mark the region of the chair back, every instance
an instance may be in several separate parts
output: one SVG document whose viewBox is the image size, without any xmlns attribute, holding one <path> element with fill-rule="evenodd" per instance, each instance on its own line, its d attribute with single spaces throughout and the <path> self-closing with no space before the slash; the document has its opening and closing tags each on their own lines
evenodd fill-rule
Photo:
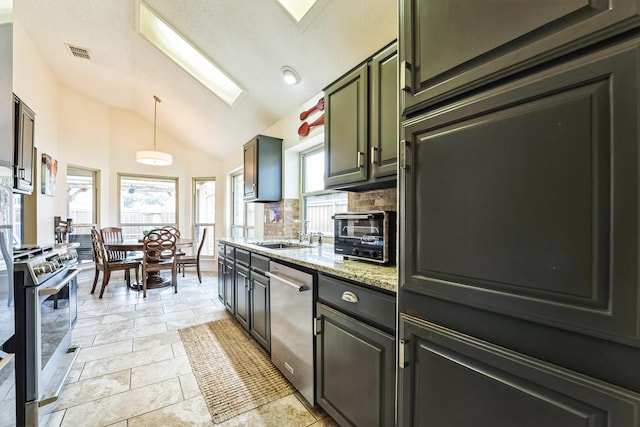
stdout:
<svg viewBox="0 0 640 427">
<path fill-rule="evenodd" d="M 173 226 L 165 226 L 160 229 L 166 230 L 175 235 L 177 239 L 180 239 L 180 230 Z"/>
<path fill-rule="evenodd" d="M 118 227 L 103 227 L 100 232 L 103 244 L 106 243 L 118 243 L 123 241 L 122 229 Z M 107 256 L 109 261 L 119 260 L 123 260 L 127 258 L 127 254 L 126 251 L 107 251 Z"/>
<path fill-rule="evenodd" d="M 177 236 L 170 231 L 165 229 L 155 229 L 147 233 L 143 239 L 144 249 L 144 263 L 154 263 L 171 261 L 175 263 L 176 253 L 176 244 Z"/>
<path fill-rule="evenodd" d="M 98 265 L 104 266 L 107 261 L 107 255 L 106 255 L 101 235 L 98 231 L 92 228 L 91 230 L 91 234 L 92 250 L 93 254 L 94 262 Z"/>
<path fill-rule="evenodd" d="M 199 245 L 197 250 L 197 254 L 196 258 L 199 260 L 200 258 L 201 252 L 204 246 L 204 245 L 206 238 L 207 230 L 206 226 L 203 230 L 202 237 Z"/>
</svg>

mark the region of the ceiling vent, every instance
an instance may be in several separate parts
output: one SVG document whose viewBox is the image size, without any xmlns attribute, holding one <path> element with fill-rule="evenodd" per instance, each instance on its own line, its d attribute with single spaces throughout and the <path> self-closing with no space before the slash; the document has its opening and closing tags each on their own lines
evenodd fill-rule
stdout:
<svg viewBox="0 0 640 427">
<path fill-rule="evenodd" d="M 67 44 L 66 46 L 67 46 L 71 54 L 75 57 L 91 60 L 91 57 L 88 50 L 84 48 L 79 47 Z"/>
</svg>

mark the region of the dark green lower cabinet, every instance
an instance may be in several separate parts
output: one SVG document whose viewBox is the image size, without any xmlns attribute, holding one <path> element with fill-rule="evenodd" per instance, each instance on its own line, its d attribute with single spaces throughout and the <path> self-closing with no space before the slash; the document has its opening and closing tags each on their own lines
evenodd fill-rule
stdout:
<svg viewBox="0 0 640 427">
<path fill-rule="evenodd" d="M 624 389 L 524 355 L 422 320 L 401 314 L 398 337 L 400 365 L 398 376 L 399 403 L 398 408 L 398 426 L 494 427 L 499 426 L 538 427 L 544 426 L 555 427 L 622 427 L 639 425 L 640 395 Z"/>
<path fill-rule="evenodd" d="M 250 310 L 249 287 L 249 269 L 246 267 L 236 263 L 235 280 L 236 307 L 235 316 L 238 321 L 245 329 L 249 329 Z"/>
<path fill-rule="evenodd" d="M 227 258 L 225 264 L 223 276 L 224 288 L 224 303 L 226 308 L 232 315 L 235 314 L 235 294 L 234 290 L 235 274 L 235 267 L 233 258 L 231 260 Z"/>
<path fill-rule="evenodd" d="M 322 304 L 317 304 L 316 359 L 316 386 L 317 402 L 335 420 L 342 426 L 360 426 L 365 427 L 394 425 L 395 377 L 395 338 L 391 335 Z"/>
<path fill-rule="evenodd" d="M 252 270 L 250 282 L 250 305 L 251 315 L 250 334 L 268 351 L 270 351 L 270 319 L 269 296 L 269 278 Z"/>
<path fill-rule="evenodd" d="M 219 300 L 223 303 L 224 303 L 224 289 L 225 285 L 224 280 L 225 259 L 219 256 L 218 261 L 218 274 L 217 291 Z"/>
</svg>

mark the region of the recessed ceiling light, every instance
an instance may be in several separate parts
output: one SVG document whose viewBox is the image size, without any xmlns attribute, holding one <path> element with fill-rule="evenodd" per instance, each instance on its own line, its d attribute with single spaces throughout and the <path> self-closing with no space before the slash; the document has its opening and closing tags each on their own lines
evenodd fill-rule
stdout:
<svg viewBox="0 0 640 427">
<path fill-rule="evenodd" d="M 299 23 L 306 14 L 316 2 L 316 0 L 278 0 L 279 2 L 296 21 Z"/>
<path fill-rule="evenodd" d="M 287 66 L 283 66 L 281 70 L 282 71 L 282 75 L 285 82 L 286 83 L 290 85 L 294 85 L 300 82 L 300 77 L 296 70 L 291 67 Z"/>
<path fill-rule="evenodd" d="M 138 30 L 145 38 L 186 71 L 230 106 L 234 104 L 243 93 L 242 89 L 207 57 L 196 48 L 180 34 L 172 28 L 141 0 L 139 3 Z"/>
</svg>

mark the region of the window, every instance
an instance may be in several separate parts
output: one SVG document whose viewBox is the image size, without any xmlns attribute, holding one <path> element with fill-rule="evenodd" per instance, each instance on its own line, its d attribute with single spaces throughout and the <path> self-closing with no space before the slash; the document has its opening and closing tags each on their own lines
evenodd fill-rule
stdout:
<svg viewBox="0 0 640 427">
<path fill-rule="evenodd" d="M 207 228 L 207 237 L 201 253 L 202 256 L 214 256 L 216 252 L 214 247 L 215 243 L 215 178 L 194 178 L 193 181 L 194 231 L 193 235 L 196 242 L 196 248 L 202 237 L 203 230 Z"/>
<path fill-rule="evenodd" d="M 177 226 L 178 179 L 174 178 L 119 175 L 119 207 L 120 225 L 125 239 L 138 238 L 152 229 L 168 225 Z"/>
<path fill-rule="evenodd" d="M 304 152 L 300 153 L 301 173 L 301 198 L 302 218 L 306 221 L 306 230 L 301 230 L 304 232 L 320 232 L 324 235 L 333 236 L 333 221 L 330 217 L 337 212 L 343 212 L 347 210 L 347 193 L 338 191 L 324 190 L 324 148 L 320 146 Z"/>
<path fill-rule="evenodd" d="M 79 243 L 78 254 L 81 261 L 92 261 L 92 250 L 90 237 L 91 229 L 97 225 L 97 191 L 96 180 L 97 172 L 93 170 L 77 167 L 67 166 L 67 217 L 72 219 L 73 227 L 68 236 L 70 242 Z M 65 221 L 66 217 L 61 219 Z"/>
<path fill-rule="evenodd" d="M 231 227 L 232 237 L 237 238 L 255 238 L 255 203 L 245 203 L 243 199 L 244 197 L 244 176 L 242 171 L 231 175 L 231 183 L 232 211 L 231 215 L 232 221 Z"/>
</svg>

